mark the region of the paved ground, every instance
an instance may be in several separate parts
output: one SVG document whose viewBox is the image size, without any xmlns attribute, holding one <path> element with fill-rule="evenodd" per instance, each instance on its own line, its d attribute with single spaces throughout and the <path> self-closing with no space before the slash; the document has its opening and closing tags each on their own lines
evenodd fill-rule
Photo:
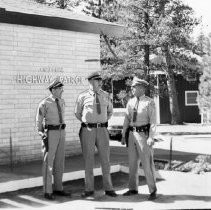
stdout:
<svg viewBox="0 0 211 210">
<path fill-rule="evenodd" d="M 148 189 L 144 178 L 140 176 L 139 189 L 139 194 L 135 196 L 127 197 L 120 195 L 127 190 L 127 185 L 128 175 L 124 173 L 120 172 L 112 175 L 113 184 L 119 195 L 117 198 L 112 198 L 105 196 L 102 190 L 102 180 L 101 176 L 95 178 L 95 196 L 87 199 L 81 199 L 80 194 L 83 190 L 83 181 L 82 179 L 65 183 L 64 185 L 66 190 L 71 190 L 73 194 L 71 198 L 56 197 L 56 201 L 47 201 L 43 199 L 41 187 L 22 190 L 10 193 L 2 194 L 0 196 L 0 208 L 36 208 L 38 207 L 44 209 L 69 209 L 73 210 L 82 209 L 90 210 L 101 209 L 116 209 L 121 210 L 132 209 L 136 210 L 145 209 L 211 209 L 211 188 L 210 175 L 199 175 L 179 173 L 173 173 L 164 175 L 164 179 L 160 179 L 157 183 L 158 190 L 158 198 L 155 202 L 147 201 Z"/>
<path fill-rule="evenodd" d="M 66 161 L 65 173 L 75 173 L 72 178 L 77 180 L 65 182 L 65 189 L 72 190 L 73 194 L 72 198 L 57 198 L 56 201 L 50 202 L 43 199 L 42 191 L 41 187 L 30 188 L 8 193 L 0 193 L 0 208 L 33 208 L 54 209 L 58 208 L 67 209 L 115 209 L 173 209 L 211 209 L 211 173 L 207 173 L 203 175 L 199 175 L 188 173 L 165 171 L 156 171 L 159 178 L 157 183 L 158 187 L 158 199 L 154 202 L 146 201 L 148 190 L 144 178 L 140 176 L 139 195 L 126 198 L 121 195 L 127 188 L 128 172 L 127 165 L 127 148 L 116 141 L 111 141 L 111 158 L 112 172 L 117 172 L 112 174 L 112 178 L 116 191 L 120 194 L 117 198 L 110 198 L 104 195 L 102 188 L 101 176 L 95 178 L 96 190 L 95 197 L 88 199 L 81 199 L 80 194 L 83 190 L 84 184 L 82 179 L 76 179 L 84 174 L 83 167 L 84 169 L 82 155 L 67 158 Z M 172 127 L 160 127 L 162 141 L 155 144 L 155 159 L 164 159 L 168 160 L 170 156 L 169 150 L 171 137 L 173 136 L 172 145 L 173 150 L 172 157 L 174 159 L 187 161 L 193 159 L 199 154 L 211 154 L 211 142 L 210 127 L 201 127 L 189 126 L 185 128 L 188 132 L 184 137 L 184 130 L 175 126 L 172 131 Z M 0 192 L 3 192 L 13 185 L 22 185 L 18 188 L 24 188 L 21 181 L 28 180 L 28 185 L 33 184 L 33 180 L 37 178 L 41 183 L 41 161 L 37 161 L 31 163 L 15 166 L 12 172 L 8 166 L 1 167 L 0 178 Z M 96 154 L 96 162 L 95 167 L 98 175 L 100 165 L 98 156 Z M 125 167 L 120 168 L 121 164 Z"/>
</svg>

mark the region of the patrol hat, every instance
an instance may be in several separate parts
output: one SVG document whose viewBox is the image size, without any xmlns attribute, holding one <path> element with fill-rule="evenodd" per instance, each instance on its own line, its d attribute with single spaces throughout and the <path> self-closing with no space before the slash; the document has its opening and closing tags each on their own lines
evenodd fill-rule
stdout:
<svg viewBox="0 0 211 210">
<path fill-rule="evenodd" d="M 51 90 L 51 89 L 63 86 L 65 85 L 59 80 L 61 79 L 57 78 L 53 80 L 48 87 L 49 90 Z"/>
<path fill-rule="evenodd" d="M 131 86 L 141 85 L 145 87 L 146 87 L 150 84 L 145 80 L 141 79 L 137 77 L 134 77 L 132 82 Z"/>
<path fill-rule="evenodd" d="M 98 80 L 102 80 L 101 74 L 98 72 L 93 72 L 87 76 L 88 81 L 89 80 L 93 79 Z"/>
</svg>

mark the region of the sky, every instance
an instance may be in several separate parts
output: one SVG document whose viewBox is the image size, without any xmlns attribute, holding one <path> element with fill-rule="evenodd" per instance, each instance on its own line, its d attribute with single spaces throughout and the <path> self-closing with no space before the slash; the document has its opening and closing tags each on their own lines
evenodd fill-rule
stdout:
<svg viewBox="0 0 211 210">
<path fill-rule="evenodd" d="M 195 12 L 195 16 L 200 18 L 201 16 L 202 20 L 202 24 L 195 29 L 193 36 L 197 36 L 200 32 L 202 30 L 207 36 L 210 32 L 211 34 L 211 0 L 182 0 L 183 2 L 188 4 L 191 8 L 192 7 Z"/>
</svg>

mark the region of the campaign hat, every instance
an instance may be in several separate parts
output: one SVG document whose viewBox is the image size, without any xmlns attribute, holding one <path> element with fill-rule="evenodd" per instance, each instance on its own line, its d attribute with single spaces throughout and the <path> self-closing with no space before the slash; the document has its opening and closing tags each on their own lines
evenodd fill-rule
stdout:
<svg viewBox="0 0 211 210">
<path fill-rule="evenodd" d="M 55 78 L 50 84 L 48 87 L 49 90 L 51 90 L 51 89 L 64 86 L 64 85 L 60 80 L 59 78 Z"/>
<path fill-rule="evenodd" d="M 91 73 L 87 76 L 88 81 L 89 80 L 93 79 L 96 80 L 102 80 L 101 74 L 98 72 L 93 72 Z"/>
<path fill-rule="evenodd" d="M 146 80 L 138 78 L 139 77 L 134 77 L 132 82 L 131 86 L 141 85 L 147 87 L 149 84 Z"/>
</svg>

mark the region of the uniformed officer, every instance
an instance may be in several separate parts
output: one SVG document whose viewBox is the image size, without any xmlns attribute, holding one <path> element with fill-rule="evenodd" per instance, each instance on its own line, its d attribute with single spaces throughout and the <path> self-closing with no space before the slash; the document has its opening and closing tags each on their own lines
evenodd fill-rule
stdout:
<svg viewBox="0 0 211 210">
<path fill-rule="evenodd" d="M 57 77 L 49 86 L 48 88 L 51 94 L 40 102 L 37 110 L 36 121 L 37 130 L 43 141 L 43 152 L 44 156 L 43 163 L 43 184 L 44 196 L 46 199 L 53 200 L 55 199 L 54 195 L 66 196 L 70 196 L 71 194 L 63 190 L 62 180 L 64 168 L 64 156 L 65 134 L 65 129 L 66 125 L 64 121 L 65 101 L 61 98 L 63 91 L 63 84 Z M 52 174 L 54 178 L 54 191 L 52 188 Z"/>
<path fill-rule="evenodd" d="M 156 185 L 155 168 L 153 160 L 153 151 L 152 147 L 154 143 L 153 137 L 155 133 L 156 124 L 156 120 L 155 105 L 153 100 L 145 95 L 145 88 L 149 85 L 147 81 L 134 77 L 131 87 L 134 97 L 129 100 L 127 104 L 125 117 L 123 126 L 122 139 L 122 144 L 125 144 L 126 141 L 127 131 L 129 132 L 128 141 L 129 172 L 129 190 L 122 195 L 127 196 L 138 194 L 138 181 L 139 183 L 138 174 L 138 169 L 141 162 L 143 168 L 150 194 L 148 199 L 152 200 L 156 199 L 156 194 L 157 190 Z"/>
<path fill-rule="evenodd" d="M 100 73 L 96 72 L 90 74 L 87 78 L 89 83 L 90 88 L 79 95 L 76 104 L 75 111 L 75 115 L 77 119 L 81 121 L 81 128 L 79 134 L 83 154 L 85 163 L 85 190 L 81 196 L 86 197 L 94 195 L 94 179 L 93 172 L 94 162 L 95 146 L 97 147 L 100 158 L 102 168 L 103 180 L 103 185 L 105 190 L 105 194 L 109 196 L 115 197 L 117 195 L 113 189 L 110 173 L 110 165 L 109 158 L 110 154 L 109 143 L 109 136 L 107 128 L 108 120 L 111 116 L 113 111 L 113 107 L 110 99 L 109 94 L 101 89 L 102 85 L 102 79 Z"/>
</svg>

